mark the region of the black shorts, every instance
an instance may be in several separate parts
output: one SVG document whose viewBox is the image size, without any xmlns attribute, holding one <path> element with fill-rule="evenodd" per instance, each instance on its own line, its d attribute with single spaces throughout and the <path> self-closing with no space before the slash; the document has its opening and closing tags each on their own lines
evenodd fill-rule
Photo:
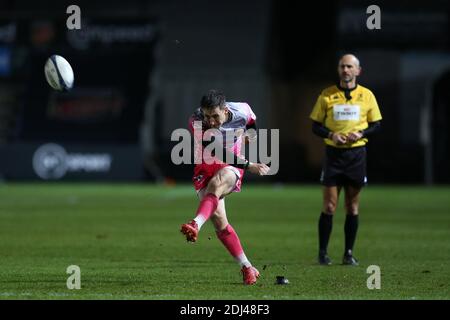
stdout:
<svg viewBox="0 0 450 320">
<path fill-rule="evenodd" d="M 320 180 L 323 185 L 328 186 L 346 186 L 348 185 L 360 188 L 367 184 L 366 169 L 366 146 L 351 148 L 337 148 L 329 146 L 326 146 L 326 151 L 324 163 Z"/>
</svg>

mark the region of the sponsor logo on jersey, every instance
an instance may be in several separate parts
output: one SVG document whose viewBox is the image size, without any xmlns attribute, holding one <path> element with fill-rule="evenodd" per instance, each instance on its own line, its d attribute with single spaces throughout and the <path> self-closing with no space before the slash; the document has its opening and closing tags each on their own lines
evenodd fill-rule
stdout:
<svg viewBox="0 0 450 320">
<path fill-rule="evenodd" d="M 360 119 L 360 106 L 358 105 L 334 105 L 333 108 L 333 116 L 335 121 L 359 121 Z"/>
</svg>

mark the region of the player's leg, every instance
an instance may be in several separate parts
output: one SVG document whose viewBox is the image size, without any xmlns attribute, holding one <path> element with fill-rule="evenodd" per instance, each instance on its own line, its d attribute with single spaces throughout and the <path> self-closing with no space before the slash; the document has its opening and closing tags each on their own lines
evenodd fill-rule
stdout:
<svg viewBox="0 0 450 320">
<path fill-rule="evenodd" d="M 353 249 L 356 238 L 358 228 L 359 220 L 359 199 L 361 188 L 349 185 L 345 187 L 345 199 L 346 217 L 344 229 L 345 235 L 345 248 L 343 260 L 343 264 L 350 265 L 358 265 L 357 260 L 353 256 Z"/>
<path fill-rule="evenodd" d="M 331 234 L 333 222 L 333 216 L 336 210 L 337 205 L 340 191 L 341 188 L 337 186 L 323 186 L 323 206 L 318 225 L 319 241 L 319 255 L 318 260 L 321 265 L 331 265 L 331 260 L 328 256 L 327 250 L 328 246 L 329 239 Z"/>
<path fill-rule="evenodd" d="M 188 242 L 196 242 L 198 235 L 198 233 L 202 226 L 211 216 L 216 210 L 219 203 L 219 199 L 229 193 L 234 189 L 238 178 L 234 172 L 227 168 L 222 168 L 216 172 L 212 178 L 209 181 L 206 187 L 203 195 L 200 199 L 200 202 L 196 213 L 196 217 L 190 222 L 181 226 L 181 232 L 185 235 Z"/>
<path fill-rule="evenodd" d="M 215 228 L 216 232 L 218 238 L 232 256 L 239 264 L 241 266 L 241 270 L 243 274 L 243 278 L 244 284 L 255 284 L 259 275 L 258 270 L 252 266 L 245 254 L 237 234 L 233 227 L 229 223 L 226 214 L 224 199 L 221 199 L 217 209 L 210 218 Z"/>
<path fill-rule="evenodd" d="M 244 284 L 255 284 L 259 275 L 258 269 L 254 268 L 246 256 L 243 249 L 239 238 L 233 227 L 229 223 L 226 215 L 225 204 L 225 200 L 221 199 L 216 210 L 211 216 L 211 220 L 215 228 L 216 232 L 218 238 L 232 256 L 239 264 L 241 266 L 241 270 L 243 274 L 243 278 Z"/>
</svg>

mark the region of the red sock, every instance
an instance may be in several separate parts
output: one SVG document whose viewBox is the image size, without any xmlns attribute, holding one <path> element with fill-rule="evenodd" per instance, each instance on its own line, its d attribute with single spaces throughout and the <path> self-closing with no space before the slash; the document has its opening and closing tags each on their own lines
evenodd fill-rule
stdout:
<svg viewBox="0 0 450 320">
<path fill-rule="evenodd" d="M 217 208 L 219 200 L 217 196 L 211 193 L 207 193 L 200 202 L 196 215 L 198 217 L 200 214 L 205 222 L 208 220 L 212 214 Z"/>
<path fill-rule="evenodd" d="M 235 258 L 239 258 L 243 253 L 243 251 L 238 235 L 230 224 L 228 224 L 226 228 L 222 231 L 216 232 L 218 237 L 227 249 L 231 255 Z"/>
</svg>

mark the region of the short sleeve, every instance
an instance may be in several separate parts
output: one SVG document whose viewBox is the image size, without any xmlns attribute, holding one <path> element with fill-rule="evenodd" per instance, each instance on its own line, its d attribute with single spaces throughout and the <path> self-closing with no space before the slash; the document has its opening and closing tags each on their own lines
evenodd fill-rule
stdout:
<svg viewBox="0 0 450 320">
<path fill-rule="evenodd" d="M 371 94 L 369 102 L 367 118 L 368 123 L 369 122 L 374 122 L 379 121 L 382 119 L 381 112 L 380 112 L 378 104 L 374 95 L 372 94 Z"/>
<path fill-rule="evenodd" d="M 321 94 L 318 98 L 316 102 L 310 115 L 310 118 L 314 121 L 318 122 L 323 123 L 326 115 L 326 103 L 325 103 L 323 95 Z"/>
<path fill-rule="evenodd" d="M 246 115 L 246 125 L 250 125 L 254 124 L 256 120 L 256 116 L 249 104 L 245 103 L 242 103 L 244 112 Z"/>
</svg>

